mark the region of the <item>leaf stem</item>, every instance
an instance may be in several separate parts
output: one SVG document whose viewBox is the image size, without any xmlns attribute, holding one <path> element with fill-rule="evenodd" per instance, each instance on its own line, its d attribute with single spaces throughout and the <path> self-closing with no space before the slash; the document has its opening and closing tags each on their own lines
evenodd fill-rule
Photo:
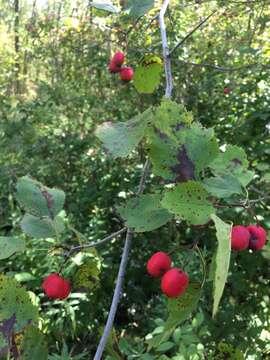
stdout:
<svg viewBox="0 0 270 360">
<path fill-rule="evenodd" d="M 195 249 L 199 255 L 201 261 L 203 272 L 203 279 L 201 284 L 201 288 L 203 288 L 204 285 L 206 280 L 206 263 L 202 253 L 200 249 L 197 244 L 196 244 L 194 248 L 195 248 Z"/>
</svg>

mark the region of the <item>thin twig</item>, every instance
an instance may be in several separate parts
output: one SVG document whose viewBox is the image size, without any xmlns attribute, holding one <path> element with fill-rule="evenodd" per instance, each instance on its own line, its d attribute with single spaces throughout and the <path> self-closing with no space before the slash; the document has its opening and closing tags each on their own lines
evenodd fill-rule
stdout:
<svg viewBox="0 0 270 360">
<path fill-rule="evenodd" d="M 194 248 L 195 248 L 195 249 L 198 253 L 200 258 L 203 270 L 203 279 L 201 284 L 201 288 L 203 288 L 204 285 L 206 280 L 206 265 L 205 260 L 203 256 L 202 252 L 198 246 L 197 243 Z"/>
<path fill-rule="evenodd" d="M 204 19 L 196 26 L 180 41 L 176 44 L 174 48 L 170 51 L 169 56 L 171 56 L 173 52 L 174 52 L 187 40 L 192 36 L 195 31 L 196 31 L 214 15 L 217 11 L 218 10 L 215 10 Z"/>
<path fill-rule="evenodd" d="M 218 71 L 223 72 L 234 72 L 244 70 L 251 67 L 260 66 L 264 68 L 269 68 L 270 70 L 270 66 L 258 63 L 246 64 L 241 66 L 235 67 L 223 67 L 212 64 L 206 63 L 196 63 L 191 61 L 179 60 L 177 58 L 177 63 L 179 63 L 185 65 L 189 65 L 197 67 L 206 67 L 211 68 Z"/>
<path fill-rule="evenodd" d="M 109 242 L 114 238 L 118 236 L 127 231 L 127 228 L 124 227 L 118 231 L 107 236 L 103 239 L 97 242 L 93 242 L 88 244 L 83 244 L 78 246 L 72 247 L 69 251 L 64 254 L 65 257 L 70 257 L 75 251 L 75 253 L 85 249 L 88 249 L 93 247 L 97 247 L 104 244 Z"/>
<path fill-rule="evenodd" d="M 105 347 L 113 325 L 118 305 L 121 295 L 123 282 L 125 274 L 125 270 L 127 265 L 128 256 L 131 244 L 133 233 L 131 229 L 128 229 L 125 243 L 118 274 L 116 284 L 109 314 L 103 333 L 101 338 L 95 355 L 94 360 L 101 360 Z"/>
<path fill-rule="evenodd" d="M 124 247 L 123 251 L 115 288 L 110 310 L 104 330 L 101 338 L 95 355 L 94 360 L 99 360 L 101 359 L 109 336 L 113 325 L 116 313 L 121 296 L 127 262 L 133 236 L 133 232 L 131 228 L 128 228 Z M 146 179 L 150 168 L 150 162 L 148 158 L 144 165 L 137 194 L 138 195 L 142 194 L 143 190 L 144 190 L 145 186 Z"/>
<path fill-rule="evenodd" d="M 171 68 L 170 53 L 167 40 L 166 26 L 165 24 L 164 17 L 169 4 L 170 0 L 165 0 L 161 8 L 159 16 L 159 20 L 161 35 L 163 52 L 164 66 L 165 73 L 166 79 L 166 86 L 165 97 L 170 98 L 172 94 L 173 86 L 172 73 Z"/>
</svg>

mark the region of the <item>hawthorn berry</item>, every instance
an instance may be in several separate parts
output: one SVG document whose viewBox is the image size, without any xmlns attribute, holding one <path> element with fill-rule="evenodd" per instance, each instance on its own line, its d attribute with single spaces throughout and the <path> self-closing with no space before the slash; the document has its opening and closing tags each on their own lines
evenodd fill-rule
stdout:
<svg viewBox="0 0 270 360">
<path fill-rule="evenodd" d="M 225 87 L 223 90 L 224 94 L 228 94 L 232 91 L 229 87 Z"/>
<path fill-rule="evenodd" d="M 171 268 L 171 259 L 166 253 L 162 252 L 156 252 L 156 253 L 152 255 L 152 257 L 148 260 L 147 265 L 147 271 L 151 276 L 155 277 L 159 277 L 163 275 L 163 274 Z"/>
<path fill-rule="evenodd" d="M 267 239 L 267 234 L 264 228 L 260 226 L 254 225 L 249 225 L 247 228 L 248 231 L 250 235 L 249 242 L 249 248 L 253 250 L 258 250 L 262 248 L 265 244 Z"/>
<path fill-rule="evenodd" d="M 187 274 L 180 269 L 178 268 L 173 268 L 165 273 L 162 278 L 161 283 L 161 287 L 162 291 L 167 297 L 171 298 L 175 298 L 179 296 L 183 293 L 184 293 L 189 283 L 189 278 Z"/>
<path fill-rule="evenodd" d="M 112 73 L 117 73 L 121 71 L 121 67 L 116 64 L 116 63 L 111 60 L 108 66 L 109 71 Z"/>
<path fill-rule="evenodd" d="M 47 296 L 52 299 L 60 299 L 62 300 L 68 297 L 70 293 L 71 289 L 71 287 L 69 281 L 65 279 L 58 274 L 54 273 L 49 275 L 43 280 L 42 287 Z"/>
<path fill-rule="evenodd" d="M 122 52 L 118 51 L 120 52 L 116 52 L 112 58 L 112 60 L 111 61 L 118 66 L 121 67 L 122 63 L 123 64 L 125 60 L 125 56 Z"/>
<path fill-rule="evenodd" d="M 130 67 L 122 67 L 120 73 L 120 78 L 123 82 L 124 81 L 128 82 L 132 80 L 133 76 L 134 72 L 133 74 L 133 69 Z"/>
<path fill-rule="evenodd" d="M 231 248 L 236 251 L 239 251 L 247 249 L 249 245 L 250 234 L 246 227 L 239 225 L 232 227 L 231 238 Z"/>
</svg>

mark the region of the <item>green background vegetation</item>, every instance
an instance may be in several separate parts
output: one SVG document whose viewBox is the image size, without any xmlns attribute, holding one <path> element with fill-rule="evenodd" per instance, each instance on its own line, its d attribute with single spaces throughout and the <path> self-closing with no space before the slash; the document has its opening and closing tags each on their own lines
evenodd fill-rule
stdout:
<svg viewBox="0 0 270 360">
<path fill-rule="evenodd" d="M 127 63 L 136 69 L 144 54 L 153 53 L 161 57 L 161 45 L 159 25 L 155 17 L 160 3 L 145 16 L 136 21 L 123 13 L 117 16 L 91 8 L 87 1 L 67 1 L 51 0 L 43 6 L 30 0 L 11 1 L 1 0 L 0 5 L 0 236 L 22 234 L 19 225 L 22 214 L 14 196 L 17 178 L 29 174 L 48 186 L 55 186 L 65 191 L 67 197 L 65 207 L 71 225 L 93 242 L 121 228 L 122 222 L 115 209 L 128 196 L 136 191 L 145 155 L 141 149 L 126 159 L 112 159 L 104 151 L 94 133 L 97 125 L 105 121 L 125 121 L 152 105 L 158 105 L 164 94 L 164 77 L 153 94 L 143 95 L 138 93 L 132 83 L 124 84 L 107 70 L 108 61 L 115 50 L 122 49 L 127 55 Z M 172 54 L 172 67 L 174 82 L 174 100 L 183 103 L 205 127 L 214 127 L 220 146 L 229 143 L 243 147 L 249 156 L 250 168 L 257 173 L 249 188 L 250 199 L 262 199 L 253 203 L 253 208 L 263 227 L 270 228 L 269 207 L 270 173 L 269 168 L 270 146 L 269 136 L 270 126 L 270 43 L 270 8 L 267 1 L 183 1 L 172 1 L 166 23 L 171 49 L 205 17 L 217 9 L 213 16 Z M 209 265 L 216 242 L 214 226 L 189 228 L 184 224 L 171 223 L 155 231 L 135 236 L 127 270 L 124 293 L 117 315 L 107 359 L 194 359 L 270 359 L 269 266 L 269 252 L 232 254 L 230 274 L 216 319 L 211 318 L 211 283 L 207 283 L 197 309 L 193 316 L 176 330 L 171 338 L 156 351 L 142 356 L 145 346 L 145 336 L 151 332 L 160 333 L 166 314 L 165 299 L 160 293 L 158 281 L 148 278 L 144 266 L 152 253 L 158 250 L 172 250 L 180 244 L 184 246 L 198 241 Z M 0 260 L 0 272 L 12 275 L 37 296 L 41 315 L 40 324 L 49 346 L 50 359 L 89 359 L 94 354 L 109 308 L 120 259 L 123 241 L 117 240 L 98 249 L 102 259 L 98 279 L 88 292 L 76 291 L 66 302 L 52 302 L 45 298 L 40 287 L 42 279 L 50 272 L 57 271 L 63 262 L 60 256 L 47 256 L 46 249 L 53 244 L 28 238 L 26 251 L 6 260 Z M 195 276 L 200 274 L 198 255 L 187 250 L 174 251 L 173 260 Z M 236 224 L 254 223 L 253 216 L 239 207 L 219 210 L 220 217 Z M 65 232 L 60 241 L 67 246 L 78 244 L 77 237 Z M 157 179 L 146 182 L 148 191 Z M 225 86 L 232 90 L 227 96 L 223 92 Z M 67 277 L 73 269 L 67 267 L 65 271 Z M 126 0 L 120 3 L 125 8 Z"/>
</svg>

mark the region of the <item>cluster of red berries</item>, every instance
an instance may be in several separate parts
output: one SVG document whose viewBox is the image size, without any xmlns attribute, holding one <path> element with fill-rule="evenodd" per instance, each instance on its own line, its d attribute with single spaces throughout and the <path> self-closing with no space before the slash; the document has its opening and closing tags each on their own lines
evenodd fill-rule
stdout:
<svg viewBox="0 0 270 360">
<path fill-rule="evenodd" d="M 120 73 L 120 79 L 127 82 L 131 81 L 134 73 L 132 68 L 127 66 L 122 66 L 125 60 L 125 55 L 121 52 L 116 52 L 110 61 L 108 68 L 111 73 Z"/>
<path fill-rule="evenodd" d="M 52 299 L 60 299 L 62 300 L 68 297 L 71 291 L 71 287 L 70 282 L 62 277 L 58 274 L 56 273 L 52 273 L 44 279 L 43 284 L 42 282 L 42 287 L 48 297 Z"/>
<path fill-rule="evenodd" d="M 262 248 L 265 244 L 267 239 L 267 234 L 264 228 L 260 226 L 256 225 L 250 225 L 246 227 L 239 225 L 235 226 L 233 226 L 231 236 L 231 248 L 236 251 L 239 251 L 244 250 L 248 248 L 254 250 L 258 250 Z"/>
<path fill-rule="evenodd" d="M 156 277 L 162 277 L 161 282 L 161 287 L 162 291 L 166 296 L 171 298 L 175 298 L 179 296 L 184 293 L 189 283 L 189 277 L 185 272 L 178 268 L 171 268 L 171 264 L 172 262 L 170 257 L 166 253 L 162 252 L 154 253 L 147 263 L 147 271 L 151 276 Z"/>
</svg>

